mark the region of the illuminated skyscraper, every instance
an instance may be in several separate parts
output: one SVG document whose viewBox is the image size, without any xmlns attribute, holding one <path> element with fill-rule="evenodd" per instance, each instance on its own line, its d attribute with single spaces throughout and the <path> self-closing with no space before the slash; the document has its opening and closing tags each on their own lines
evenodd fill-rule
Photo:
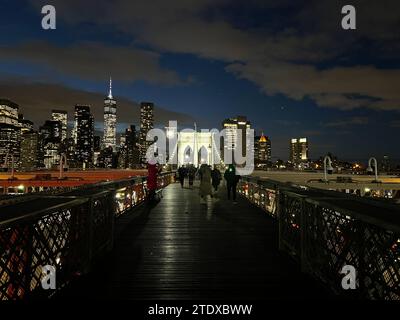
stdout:
<svg viewBox="0 0 400 320">
<path fill-rule="evenodd" d="M 148 147 L 153 143 L 150 141 L 146 141 L 146 136 L 149 130 L 153 129 L 154 123 L 154 104 L 149 102 L 141 102 L 140 123 L 140 135 L 139 139 L 140 149 L 140 159 L 141 163 L 146 163 L 146 154 Z"/>
<path fill-rule="evenodd" d="M 0 123 L 4 124 L 8 124 L 16 126 L 18 126 L 19 122 L 19 112 L 18 114 L 19 107 L 17 104 L 9 100 L 1 99 L 0 100 Z"/>
<path fill-rule="evenodd" d="M 58 165 L 60 160 L 61 137 L 62 135 L 62 123 L 59 121 L 51 120 L 47 120 L 39 129 L 39 153 L 40 165 L 43 165 L 46 169 L 51 169 Z"/>
<path fill-rule="evenodd" d="M 35 169 L 40 166 L 38 162 L 39 140 L 39 136 L 37 132 L 30 132 L 22 133 L 21 140 L 20 168 L 24 170 L 31 170 Z"/>
<path fill-rule="evenodd" d="M 68 167 L 73 168 L 79 167 L 79 164 L 77 163 L 76 156 L 76 145 L 74 139 L 71 137 L 65 140 L 63 144 L 63 151 L 65 154 L 67 158 L 67 161 Z"/>
<path fill-rule="evenodd" d="M 222 122 L 222 126 L 225 131 L 226 135 L 226 139 L 222 143 L 222 156 L 229 153 L 231 154 L 237 147 L 240 142 L 241 145 L 242 155 L 246 155 L 249 150 L 247 150 L 246 134 L 246 130 L 251 128 L 251 124 L 245 116 L 238 116 L 235 118 L 226 119 Z M 241 132 L 241 141 L 239 141 L 238 130 L 242 131 Z"/>
<path fill-rule="evenodd" d="M 255 150 L 254 154 L 255 160 L 255 164 L 259 165 L 260 166 L 264 166 L 268 163 L 267 162 L 271 160 L 271 142 L 269 138 L 262 133 L 262 135 L 260 136 L 255 137 L 254 146 Z"/>
<path fill-rule="evenodd" d="M 78 126 L 76 118 L 74 120 L 73 129 L 72 127 L 71 137 L 74 144 L 75 146 L 77 142 L 77 126 Z"/>
<path fill-rule="evenodd" d="M 52 110 L 52 120 L 55 121 L 59 121 L 61 124 L 61 141 L 64 141 L 67 137 L 67 136 L 68 116 L 67 111 L 59 110 Z"/>
<path fill-rule="evenodd" d="M 104 102 L 104 131 L 103 144 L 103 148 L 112 147 L 113 151 L 117 150 L 116 149 L 116 132 L 117 114 L 116 116 L 117 106 L 116 101 L 112 95 L 112 81 L 110 77 L 109 93 Z"/>
<path fill-rule="evenodd" d="M 308 142 L 307 138 L 293 138 L 295 139 L 291 139 L 290 148 L 290 158 L 289 160 L 294 164 L 299 164 L 299 163 L 308 161 L 309 156 L 308 155 Z"/>
<path fill-rule="evenodd" d="M 20 140 L 21 128 L 18 115 L 19 106 L 13 102 L 8 100 L 0 99 L 0 166 L 10 167 L 11 163 L 12 155 L 14 158 L 14 162 L 15 166 L 19 162 L 20 150 Z"/>
<path fill-rule="evenodd" d="M 93 163 L 94 141 L 94 118 L 90 111 L 90 106 L 84 105 L 75 105 L 75 123 L 77 124 L 76 129 L 76 159 L 79 164 L 85 167 Z"/>
<path fill-rule="evenodd" d="M 24 170 L 32 170 L 38 167 L 39 163 L 38 162 L 39 138 L 38 133 L 33 130 L 33 122 L 23 118 L 23 114 L 19 114 L 18 119 L 21 132 L 20 139 L 20 154 L 19 167 Z"/>
</svg>

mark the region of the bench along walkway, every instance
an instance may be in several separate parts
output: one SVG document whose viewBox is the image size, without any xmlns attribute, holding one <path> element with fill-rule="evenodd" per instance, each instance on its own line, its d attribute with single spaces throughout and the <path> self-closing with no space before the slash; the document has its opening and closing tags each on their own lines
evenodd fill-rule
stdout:
<svg viewBox="0 0 400 320">
<path fill-rule="evenodd" d="M 89 275 L 85 276 L 60 293 L 60 298 L 70 297 L 76 298 L 157 299 L 319 299 L 335 298 L 323 288 L 312 278 L 300 272 L 298 265 L 285 254 L 278 251 L 278 230 L 277 223 L 260 209 L 254 206 L 244 199 L 238 198 L 238 205 L 228 201 L 223 187 L 216 198 L 209 199 L 206 204 L 200 204 L 198 189 L 183 189 L 177 184 L 172 184 L 164 190 L 162 200 L 152 207 L 144 206 L 118 220 L 114 250 L 104 259 L 97 264 Z"/>
</svg>

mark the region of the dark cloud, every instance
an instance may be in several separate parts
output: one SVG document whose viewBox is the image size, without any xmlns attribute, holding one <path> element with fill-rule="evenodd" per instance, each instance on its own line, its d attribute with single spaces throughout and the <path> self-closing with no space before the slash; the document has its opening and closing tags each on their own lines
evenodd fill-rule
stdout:
<svg viewBox="0 0 400 320">
<path fill-rule="evenodd" d="M 320 70 L 313 66 L 309 65 L 282 64 L 262 65 L 255 63 L 241 64 L 243 63 L 230 64 L 226 69 L 240 77 L 257 83 L 266 94 L 273 95 L 281 93 L 295 100 L 301 100 L 308 97 L 314 100 L 319 106 L 336 108 L 346 110 L 362 107 L 381 110 L 400 110 L 400 92 L 399 88 L 400 78 L 400 69 L 381 69 L 371 66 L 337 67 Z"/>
<path fill-rule="evenodd" d="M 395 128 L 400 128 L 400 120 L 395 120 L 389 123 L 390 127 Z"/>
<path fill-rule="evenodd" d="M 258 85 L 266 95 L 283 94 L 295 100 L 300 100 L 308 96 L 320 106 L 344 109 L 352 109 L 362 107 L 381 110 L 400 110 L 400 69 L 391 70 L 371 65 L 361 66 L 341 66 L 344 57 L 354 50 L 360 50 L 374 56 L 379 62 L 379 57 L 396 57 L 400 54 L 399 37 L 399 2 L 394 0 L 372 1 L 352 1 L 357 9 L 358 30 L 351 32 L 343 31 L 340 26 L 342 5 L 348 4 L 343 1 L 329 1 L 311 0 L 301 5 L 294 1 L 275 1 L 269 0 L 235 1 L 236 6 L 255 10 L 274 10 L 275 14 L 267 15 L 271 25 L 276 27 L 239 28 L 223 14 L 225 8 L 233 3 L 227 0 L 141 1 L 72 0 L 68 1 L 54 0 L 59 17 L 68 23 L 78 25 L 86 22 L 110 26 L 133 37 L 135 43 L 145 44 L 160 52 L 188 53 L 207 58 L 220 60 L 227 63 L 226 70 L 241 78 L 246 79 Z M 155 57 L 144 52 L 145 60 L 160 74 L 154 64 Z M 161 78 L 167 81 L 177 81 L 173 74 L 167 73 Z M 31 1 L 37 8 L 46 1 Z M 328 63 L 329 67 L 322 69 L 317 66 L 322 63 Z M 279 14 L 279 10 L 287 10 L 285 15 Z M 354 98 L 354 93 L 364 97 Z M 364 42 L 374 43 L 365 47 Z M 211 17 L 206 14 L 210 12 L 215 12 Z M 126 53 L 126 58 L 130 55 L 139 53 Z M 145 76 L 140 71 L 138 77 Z M 71 65 L 71 70 L 78 68 Z M 123 63 L 129 60 L 122 58 Z M 128 64 L 127 69 L 133 69 Z"/>
<path fill-rule="evenodd" d="M 69 88 L 61 85 L 17 82 L 11 82 L 0 81 L 0 97 L 9 99 L 20 105 L 20 111 L 24 114 L 25 118 L 31 120 L 37 125 L 42 124 L 45 119 L 50 119 L 52 109 L 58 109 L 67 110 L 69 114 L 69 119 L 73 120 L 74 104 L 86 104 L 91 105 L 91 109 L 97 123 L 103 122 L 103 102 L 105 97 L 101 94 Z M 125 123 L 139 124 L 140 114 L 140 108 L 138 103 L 124 98 L 116 97 L 118 106 L 117 116 Z M 164 108 L 155 106 L 155 123 L 161 125 L 167 125 L 169 120 L 177 120 L 180 125 L 191 125 L 194 121 L 192 117 L 185 114 L 170 111 Z"/>
<path fill-rule="evenodd" d="M 323 126 L 328 127 L 336 128 L 351 127 L 355 125 L 365 125 L 369 124 L 369 120 L 368 117 L 352 117 L 348 119 L 344 119 L 339 121 L 335 121 L 324 123 Z"/>
<path fill-rule="evenodd" d="M 128 81 L 143 80 L 150 83 L 157 84 L 165 84 L 170 85 L 179 83 L 180 79 L 174 71 L 164 69 L 159 66 L 159 54 L 146 50 L 138 49 L 131 47 L 113 47 L 98 43 L 90 42 L 76 44 L 69 46 L 58 46 L 45 42 L 33 42 L 14 46 L 0 46 L 0 58 L 5 60 L 14 61 L 19 61 L 33 63 L 43 67 L 47 67 L 62 74 L 77 76 L 82 79 L 88 79 L 93 80 L 102 79 L 105 74 L 110 74 L 122 81 Z"/>
</svg>

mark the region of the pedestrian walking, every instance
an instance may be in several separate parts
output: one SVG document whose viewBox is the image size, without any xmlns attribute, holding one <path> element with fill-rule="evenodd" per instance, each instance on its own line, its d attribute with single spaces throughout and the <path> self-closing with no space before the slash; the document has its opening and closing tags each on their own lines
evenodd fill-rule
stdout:
<svg viewBox="0 0 400 320">
<path fill-rule="evenodd" d="M 184 186 L 184 182 L 186 173 L 186 169 L 182 166 L 178 169 L 178 178 L 181 185 L 181 188 L 185 187 Z"/>
<path fill-rule="evenodd" d="M 188 170 L 188 174 L 189 188 L 192 189 L 193 187 L 194 180 L 196 172 L 196 168 L 194 166 L 190 166 Z"/>
<path fill-rule="evenodd" d="M 202 201 L 205 201 L 206 196 L 209 195 L 212 197 L 211 173 L 211 170 L 209 166 L 205 164 L 202 164 L 199 170 L 200 182 L 200 196 Z"/>
<path fill-rule="evenodd" d="M 214 187 L 214 191 L 217 192 L 221 181 L 222 180 L 221 173 L 215 166 L 213 170 L 212 171 L 211 175 L 212 179 L 212 186 Z"/>
<path fill-rule="evenodd" d="M 232 193 L 233 199 L 234 204 L 238 203 L 236 201 L 237 185 L 240 179 L 240 176 L 236 174 L 236 169 L 234 165 L 230 164 L 227 170 L 225 171 L 224 176 L 225 179 L 227 184 L 227 189 L 228 199 L 229 201 L 231 197 L 231 193 Z"/>
</svg>

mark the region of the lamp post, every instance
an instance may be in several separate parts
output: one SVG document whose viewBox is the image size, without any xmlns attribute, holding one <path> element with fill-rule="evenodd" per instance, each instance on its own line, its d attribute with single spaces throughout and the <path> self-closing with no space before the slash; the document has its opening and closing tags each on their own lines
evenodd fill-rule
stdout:
<svg viewBox="0 0 400 320">
<path fill-rule="evenodd" d="M 327 171 L 333 171 L 332 162 L 331 158 L 329 156 L 325 156 L 323 163 L 324 165 L 324 182 L 328 182 L 327 175 Z"/>
<path fill-rule="evenodd" d="M 367 172 L 372 172 L 374 171 L 375 175 L 375 180 L 372 182 L 379 182 L 378 179 L 378 171 L 377 166 L 378 168 L 378 163 L 375 157 L 371 157 L 368 162 L 368 165 Z M 374 170 L 373 169 L 371 163 L 374 162 Z"/>
</svg>

